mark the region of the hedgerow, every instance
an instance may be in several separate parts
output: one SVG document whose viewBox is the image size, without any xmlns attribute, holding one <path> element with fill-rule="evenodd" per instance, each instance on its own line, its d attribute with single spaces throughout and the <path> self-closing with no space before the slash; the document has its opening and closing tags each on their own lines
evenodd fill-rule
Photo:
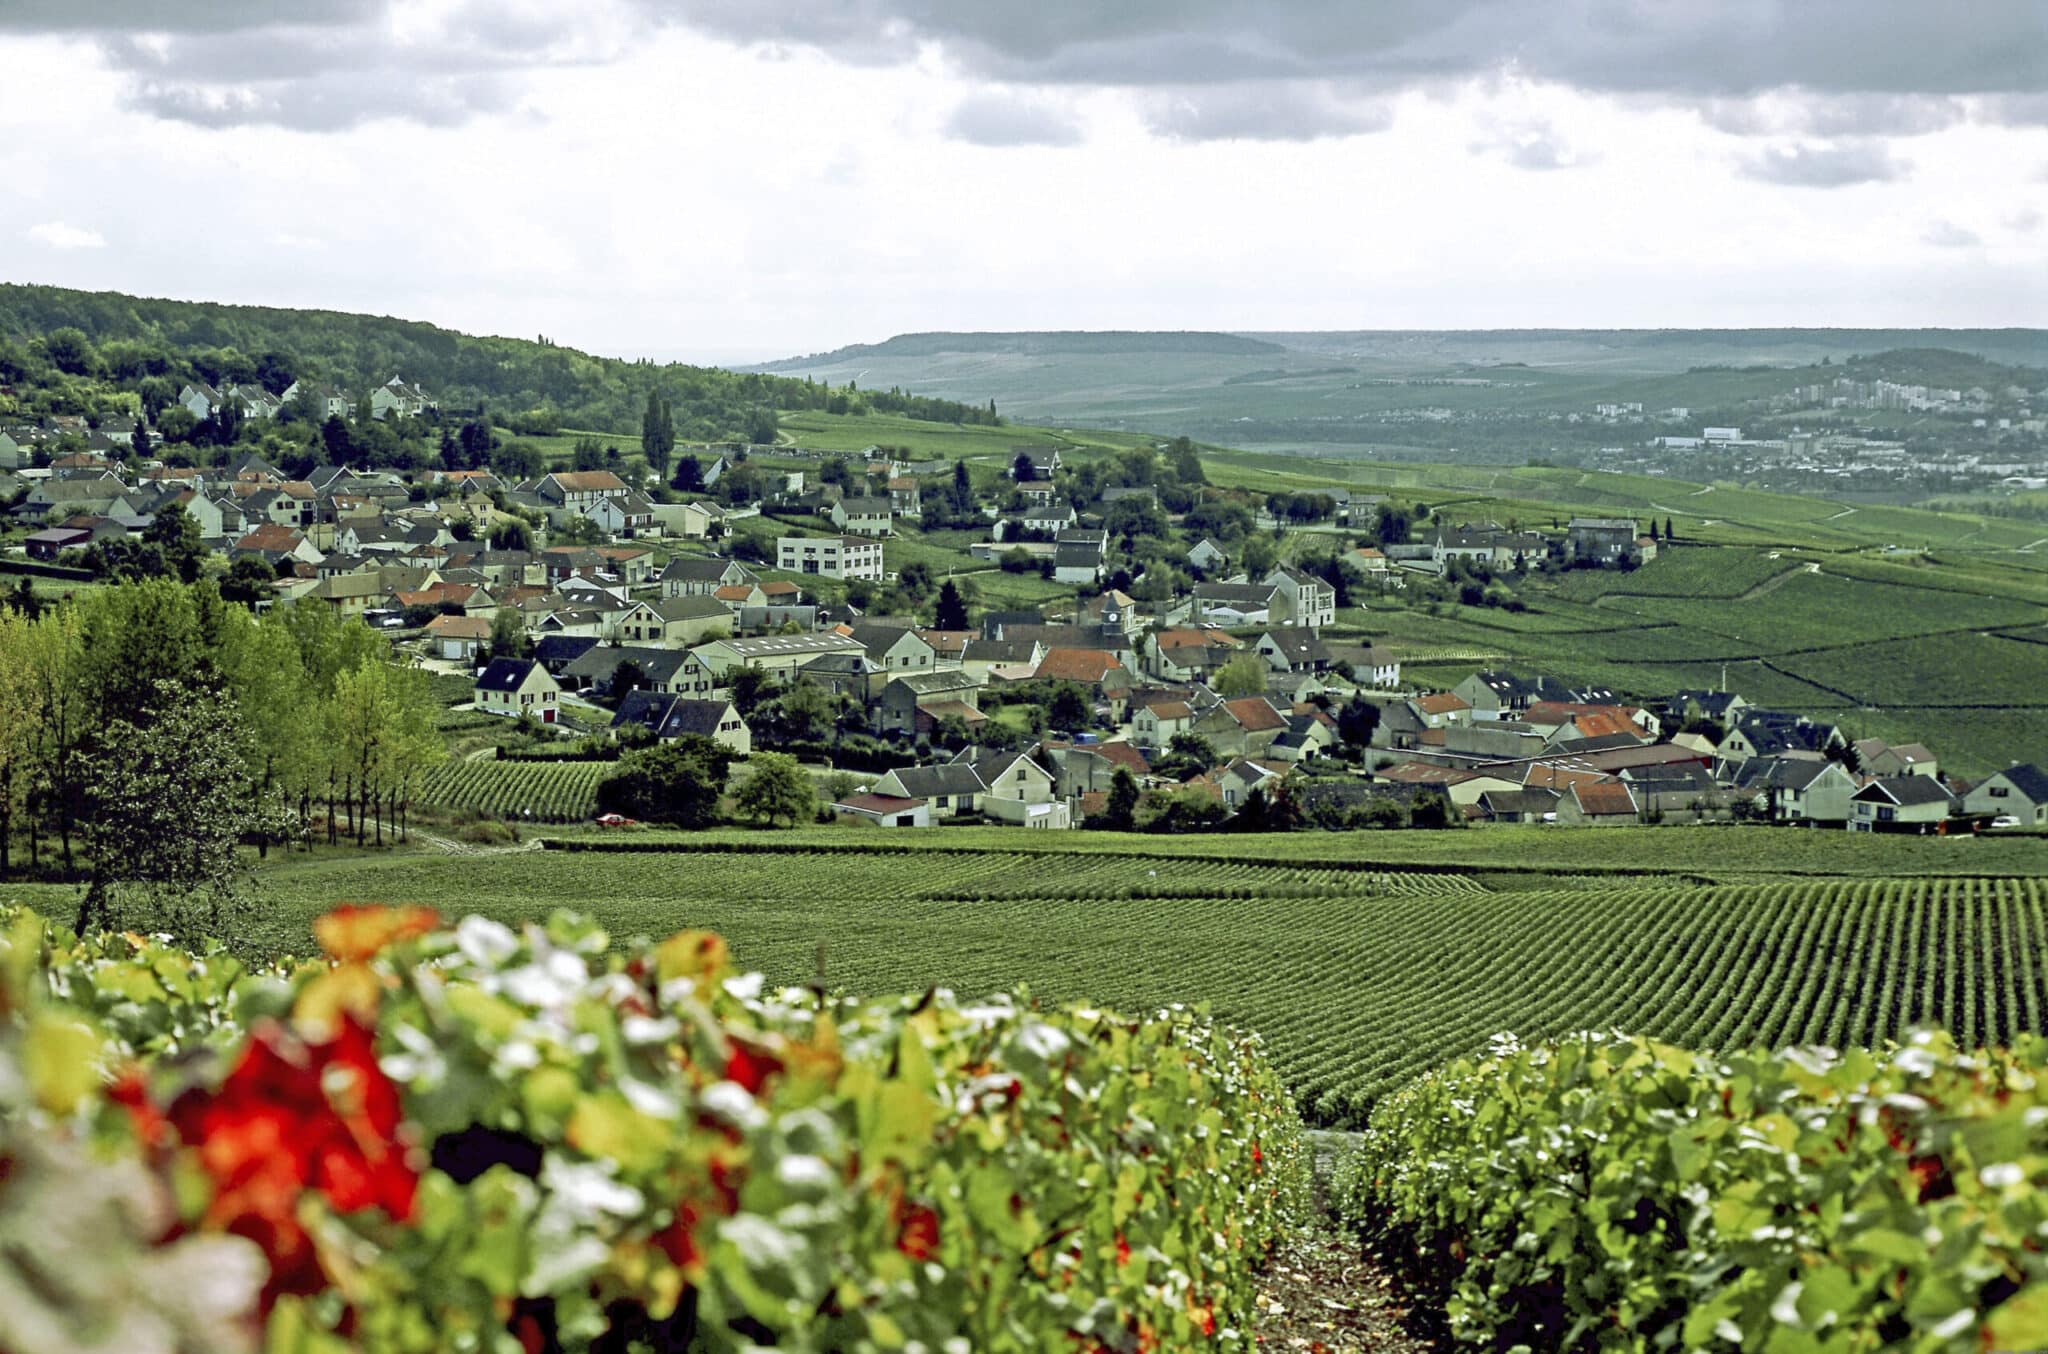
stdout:
<svg viewBox="0 0 2048 1354">
<path fill-rule="evenodd" d="M 567 913 L 516 931 L 474 916 L 446 929 L 425 909 L 343 908 L 317 923 L 326 959 L 251 970 L 218 948 L 192 955 L 141 937 L 58 938 L 26 912 L 0 930 L 0 1161 L 22 1163 L 0 1197 L 0 1346 L 14 1354 L 100 1349 L 362 1351 L 695 1349 L 968 1350 L 1248 1348 L 1253 1276 L 1303 1197 L 1307 1166 L 1298 1120 L 1256 1043 L 1177 1007 L 1137 1021 L 1082 1007 L 1040 1011 L 1018 998 L 964 1004 L 945 992 L 858 1004 L 733 974 L 719 938 L 695 931 L 617 954 L 601 929 Z"/>
<path fill-rule="evenodd" d="M 2048 1041 L 2030 1036 L 2010 1051 L 1962 1052 L 1944 1035 L 1925 1033 L 1884 1052 L 1801 1049 L 1713 1057 L 1618 1034 L 1586 1034 L 1526 1049 L 1506 1040 L 1491 1059 L 1459 1062 L 1381 1102 L 1358 1149 L 1337 1171 L 1336 1204 L 1365 1240 L 1442 1308 L 1456 1339 L 1499 1349 L 1965 1350 L 2038 1348 L 2048 1343 L 2048 1091 Z"/>
</svg>

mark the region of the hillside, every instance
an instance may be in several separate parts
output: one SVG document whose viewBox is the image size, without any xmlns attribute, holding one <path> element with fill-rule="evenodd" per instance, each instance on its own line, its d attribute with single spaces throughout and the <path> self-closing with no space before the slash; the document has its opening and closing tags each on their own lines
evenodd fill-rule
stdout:
<svg viewBox="0 0 2048 1354">
<path fill-rule="evenodd" d="M 1011 354 L 1027 356 L 1098 356 L 1120 354 L 1203 354 L 1237 356 L 1284 353 L 1282 345 L 1245 336 L 1201 331 L 1049 331 L 965 333 L 931 332 L 898 335 L 879 343 L 846 346 L 829 352 L 758 365 L 751 370 L 780 371 L 869 359 L 932 357 L 943 354 Z"/>
<path fill-rule="evenodd" d="M 674 409 L 678 434 L 686 440 L 745 439 L 763 411 L 844 408 L 846 398 L 805 381 L 674 364 L 662 365 L 600 357 L 538 339 L 470 336 L 424 322 L 343 312 L 216 304 L 0 283 L 0 382 L 12 384 L 34 374 L 42 338 L 76 328 L 94 350 L 88 362 L 60 363 L 68 375 L 130 386 L 144 378 L 260 381 L 279 393 L 298 377 L 330 382 L 357 396 L 397 375 L 426 388 L 448 412 L 487 407 L 501 423 L 543 433 L 556 427 L 637 430 L 649 391 L 659 391 Z M 944 423 L 993 423 L 991 412 L 884 391 L 861 394 L 864 407 Z"/>
</svg>

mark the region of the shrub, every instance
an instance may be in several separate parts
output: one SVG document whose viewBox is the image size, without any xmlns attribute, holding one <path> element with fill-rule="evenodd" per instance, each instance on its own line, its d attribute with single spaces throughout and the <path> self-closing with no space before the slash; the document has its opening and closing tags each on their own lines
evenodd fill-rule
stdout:
<svg viewBox="0 0 2048 1354">
<path fill-rule="evenodd" d="M 2048 1342 L 2048 1260 L 2039 1243 L 2048 1215 L 2048 1167 L 2040 1126 L 2048 1111 L 2048 1040 L 2030 1038 L 2012 1052 L 1962 1053 L 1940 1034 L 1882 1053 L 1802 1049 L 1716 1058 L 1617 1034 L 1587 1034 L 1527 1049 L 1506 1041 L 1491 1059 L 1459 1062 L 1382 1102 L 1335 1184 L 1339 1209 L 1384 1257 L 1443 1304 L 1454 1337 L 1499 1348 L 1971 1349 L 2039 1347 Z"/>
<path fill-rule="evenodd" d="M 153 1320 L 167 1303 L 198 1328 L 163 1349 L 892 1349 L 1248 1349 L 1254 1273 L 1303 1197 L 1307 1161 L 1297 1118 L 1256 1043 L 1178 1009 L 1139 1022 L 1080 1007 L 1044 1012 L 1001 998 L 964 1007 L 945 994 L 857 1004 L 798 989 L 770 995 L 730 970 L 718 937 L 692 932 L 616 954 L 605 932 L 566 913 L 515 931 L 477 917 L 443 930 L 425 909 L 346 908 L 315 923 L 329 961 L 252 973 L 217 948 L 197 958 L 135 936 L 58 940 L 32 916 L 0 917 L 0 1143 L 49 1187 L 0 1190 L 0 1223 L 41 1240 L 35 1269 L 68 1282 L 23 1281 L 15 1251 L 0 1252 L 0 1282 L 27 1307 L 0 1312 L 16 1354 L 83 1347 L 85 1333 Z M 74 1165 L 90 1143 L 100 1181 L 132 1190 L 128 1229 L 80 1229 Z M 209 1267 L 202 1294 L 175 1292 L 194 1263 Z M 97 1065 L 131 1068 L 102 1093 Z M 110 1253 L 125 1283 L 97 1284 Z"/>
</svg>

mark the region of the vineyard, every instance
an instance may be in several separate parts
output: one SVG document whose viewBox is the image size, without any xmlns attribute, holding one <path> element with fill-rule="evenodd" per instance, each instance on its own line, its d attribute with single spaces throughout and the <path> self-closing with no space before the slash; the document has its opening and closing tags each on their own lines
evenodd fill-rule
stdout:
<svg viewBox="0 0 2048 1354">
<path fill-rule="evenodd" d="M 449 809 L 464 810 L 487 816 L 550 823 L 585 822 L 594 815 L 597 785 L 617 767 L 612 761 L 520 761 L 468 760 L 446 762 L 429 777 L 422 791 L 422 802 Z"/>
<path fill-rule="evenodd" d="M 305 920 L 339 897 L 449 901 L 507 922 L 534 916 L 537 897 L 593 913 L 618 937 L 702 926 L 728 936 L 738 962 L 779 982 L 825 981 L 852 994 L 946 986 L 968 997 L 1024 983 L 1044 1000 L 1094 1000 L 1133 1011 L 1200 1001 L 1231 1023 L 1257 1030 L 1306 1116 L 1323 1125 L 1358 1125 L 1387 1092 L 1507 1030 L 1531 1039 L 1610 1025 L 1696 1047 L 1799 1043 L 1872 1044 L 1933 1021 L 1973 1044 L 2048 1026 L 2048 880 L 2037 878 L 1826 879 L 1704 887 L 1683 878 L 1543 877 L 1384 867 L 1346 860 L 1177 860 L 1165 855 L 1053 856 L 1019 851 L 777 850 L 756 834 L 764 849 L 604 854 L 553 852 L 510 859 L 352 863 L 276 877 L 285 899 L 261 944 L 303 952 Z M 1762 850 L 1785 834 L 1734 834 Z"/>
</svg>

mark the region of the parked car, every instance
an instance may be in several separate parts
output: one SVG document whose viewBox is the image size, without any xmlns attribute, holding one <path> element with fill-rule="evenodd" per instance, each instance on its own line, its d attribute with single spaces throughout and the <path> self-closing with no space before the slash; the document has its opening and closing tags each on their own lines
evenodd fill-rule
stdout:
<svg viewBox="0 0 2048 1354">
<path fill-rule="evenodd" d="M 1993 818 L 1989 824 L 1990 828 L 1995 829 L 2016 828 L 2021 826 L 2020 820 L 2014 815 L 2000 815 Z"/>
<path fill-rule="evenodd" d="M 596 822 L 599 826 L 608 828 L 638 826 L 638 821 L 617 813 L 606 813 L 597 817 Z"/>
</svg>

